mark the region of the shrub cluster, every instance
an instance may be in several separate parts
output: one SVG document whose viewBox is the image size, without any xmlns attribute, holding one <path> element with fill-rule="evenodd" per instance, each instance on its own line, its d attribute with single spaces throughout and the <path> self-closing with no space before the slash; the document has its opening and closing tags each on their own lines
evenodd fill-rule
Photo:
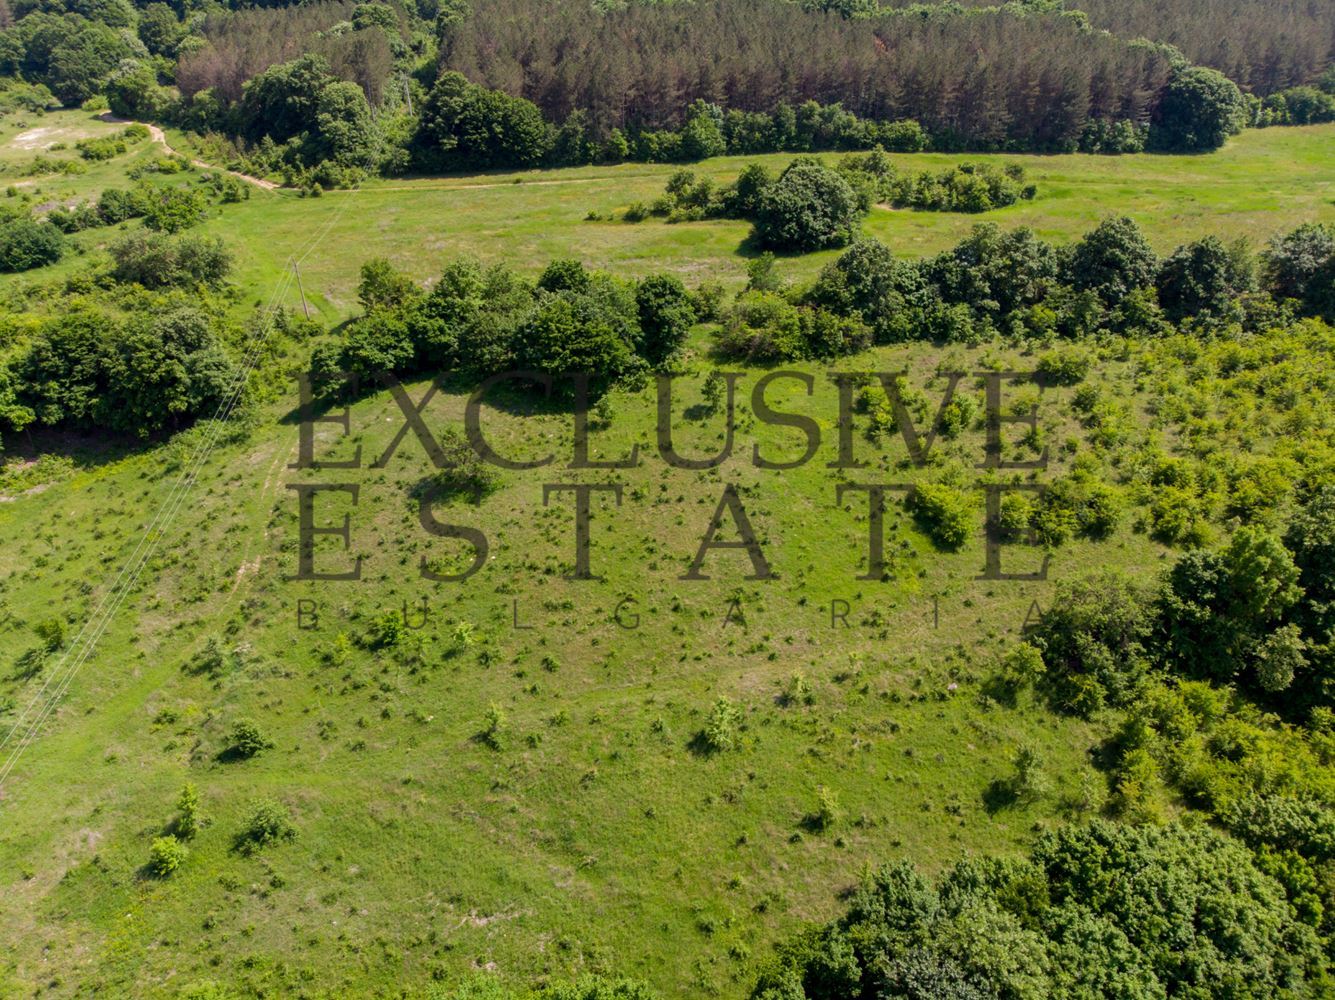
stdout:
<svg viewBox="0 0 1335 1000">
<path fill-rule="evenodd" d="M 143 311 L 125 317 L 89 304 L 76 306 L 65 314 L 44 321 L 25 350 L 11 364 L 12 406 L 0 408 L 0 418 L 13 427 L 18 414 L 42 426 L 81 429 L 99 428 L 142 436 L 180 428 L 214 411 L 235 383 L 235 368 L 220 343 L 211 320 L 202 311 L 179 306 L 159 312 Z M 0 404 L 5 379 L 0 377 Z"/>
<path fill-rule="evenodd" d="M 842 917 L 823 927 L 804 932 L 781 945 L 751 991 L 752 1000 L 857 1000 L 890 997 L 984 1000 L 992 998 L 1227 996 L 1305 997 L 1320 983 L 1325 963 L 1316 929 L 1287 899 L 1284 884 L 1237 842 L 1202 826 L 1133 827 L 1098 820 L 1041 836 L 1025 858 L 982 857 L 958 862 L 933 885 L 905 861 L 887 865 L 865 874 Z"/>
<path fill-rule="evenodd" d="M 1305 125 L 1335 121 L 1335 66 L 1325 72 L 1314 84 L 1293 87 L 1265 96 L 1256 115 L 1256 124 L 1260 126 L 1279 125 Z"/>
<path fill-rule="evenodd" d="M 697 316 L 694 299 L 676 278 L 655 275 L 638 282 L 624 282 L 606 273 L 589 271 L 574 260 L 554 260 L 533 284 L 501 264 L 487 269 L 467 257 L 450 263 L 426 294 L 382 260 L 364 265 L 360 295 L 366 313 L 348 325 L 344 338 L 315 345 L 310 371 L 330 385 L 335 374 L 346 373 L 368 382 L 381 373 L 453 372 L 475 381 L 500 372 L 524 369 L 557 375 L 588 373 L 596 392 L 617 381 L 636 377 L 667 360 L 680 346 Z"/>
<path fill-rule="evenodd" d="M 1003 168 L 982 164 L 965 162 L 940 172 L 925 171 L 917 174 L 898 176 L 892 173 L 882 182 L 877 192 L 881 200 L 888 201 L 896 207 L 908 207 L 920 210 L 977 213 L 1012 205 L 1021 199 L 1030 200 L 1036 195 L 1036 185 L 1024 183 L 1025 171 L 1019 164 L 1009 164 Z"/>
<path fill-rule="evenodd" d="M 1290 715 L 1335 707 L 1335 489 L 1328 485 L 1316 490 L 1298 507 L 1282 536 L 1252 525 L 1240 528 L 1222 548 L 1193 550 L 1177 560 L 1156 588 L 1144 588 L 1113 574 L 1065 584 L 1028 637 L 1045 664 L 1040 686 L 1055 706 L 1086 716 L 1107 705 L 1124 706 L 1138 699 L 1150 674 L 1208 679 L 1240 688 Z"/>
<path fill-rule="evenodd" d="M 24 216 L 0 223 L 0 272 L 21 272 L 60 261 L 65 251 L 65 243 L 58 227 Z"/>
<path fill-rule="evenodd" d="M 976 213 L 1009 205 L 1035 195 L 1034 185 L 1023 185 L 1024 171 L 1018 164 L 999 169 L 985 164 L 964 163 L 940 173 L 899 174 L 882 147 L 868 153 L 843 156 L 832 169 L 814 157 L 797 157 L 776 178 L 761 164 L 749 164 L 734 181 L 717 189 L 710 178 L 698 178 L 691 170 L 679 170 L 669 178 L 664 194 L 649 207 L 637 202 L 626 209 L 625 220 L 637 223 L 652 214 L 666 216 L 669 222 L 694 221 L 707 218 L 744 218 L 754 222 L 756 243 L 771 250 L 800 252 L 847 244 L 855 237 L 859 219 L 877 202 L 926 210 Z"/>
<path fill-rule="evenodd" d="M 819 308 L 866 323 L 878 344 L 920 339 L 973 344 L 997 335 L 1080 337 L 1100 330 L 1144 334 L 1162 334 L 1174 323 L 1201 330 L 1270 328 L 1281 323 L 1286 314 L 1335 316 L 1335 239 L 1329 226 L 1309 224 L 1273 241 L 1257 263 L 1244 243 L 1226 245 L 1214 237 L 1202 238 L 1159 260 L 1132 219 L 1110 217 L 1071 246 L 1056 248 L 1024 228 L 1004 232 L 993 224 L 980 224 L 954 249 L 917 262 L 901 260 L 877 240 L 862 239 L 824 269 L 812 287 L 792 293 L 798 306 Z M 1080 359 L 1056 356 L 1046 361 L 1047 373 L 1067 382 L 1079 375 Z"/>
</svg>

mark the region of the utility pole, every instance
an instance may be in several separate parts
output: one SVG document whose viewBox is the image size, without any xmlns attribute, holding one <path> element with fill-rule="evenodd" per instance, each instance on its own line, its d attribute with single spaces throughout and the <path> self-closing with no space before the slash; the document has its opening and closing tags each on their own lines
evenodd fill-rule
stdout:
<svg viewBox="0 0 1335 1000">
<path fill-rule="evenodd" d="M 304 295 L 304 289 L 302 285 L 298 264 L 295 258 L 291 258 L 290 264 L 296 278 L 303 308 L 304 315 L 307 320 L 311 320 L 310 311 Z"/>
</svg>

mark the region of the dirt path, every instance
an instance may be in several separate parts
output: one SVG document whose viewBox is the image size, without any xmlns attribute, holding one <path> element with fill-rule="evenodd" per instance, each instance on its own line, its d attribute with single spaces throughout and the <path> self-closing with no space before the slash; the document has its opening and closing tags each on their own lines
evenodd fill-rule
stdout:
<svg viewBox="0 0 1335 1000">
<path fill-rule="evenodd" d="M 140 124 L 149 130 L 152 141 L 160 145 L 170 154 L 176 155 L 177 151 L 168 143 L 164 131 L 154 124 L 116 117 L 108 112 L 98 116 L 100 120 L 110 123 L 121 124 Z M 196 168 L 212 170 L 219 170 L 265 190 L 276 190 L 281 186 L 270 180 L 214 166 L 204 161 L 192 158 L 190 162 Z"/>
</svg>

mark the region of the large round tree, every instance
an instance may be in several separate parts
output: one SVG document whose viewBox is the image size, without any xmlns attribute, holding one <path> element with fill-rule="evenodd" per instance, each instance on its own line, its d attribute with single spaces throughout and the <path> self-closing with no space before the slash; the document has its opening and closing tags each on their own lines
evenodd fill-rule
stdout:
<svg viewBox="0 0 1335 1000">
<path fill-rule="evenodd" d="M 763 247 L 776 250 L 805 251 L 843 245 L 851 241 L 856 231 L 860 214 L 857 196 L 849 184 L 837 173 L 811 160 L 794 162 L 763 194 L 756 223 L 756 233 Z"/>
<path fill-rule="evenodd" d="M 1229 136 L 1240 132 L 1246 121 L 1246 103 L 1237 85 L 1217 71 L 1205 67 L 1193 66 L 1178 70 L 1170 79 L 1163 92 L 1153 118 L 1150 139 L 1151 147 L 1162 151 L 1203 152 L 1220 148 Z"/>
</svg>

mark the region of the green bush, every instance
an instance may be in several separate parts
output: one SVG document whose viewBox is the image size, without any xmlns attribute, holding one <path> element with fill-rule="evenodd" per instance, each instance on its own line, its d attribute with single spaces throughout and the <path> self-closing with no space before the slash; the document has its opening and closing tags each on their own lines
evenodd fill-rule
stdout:
<svg viewBox="0 0 1335 1000">
<path fill-rule="evenodd" d="M 491 465 L 483 461 L 465 438 L 452 428 L 447 428 L 437 436 L 444 467 L 423 482 L 423 487 L 433 498 L 446 500 L 458 497 L 477 504 L 500 487 L 499 474 Z"/>
<path fill-rule="evenodd" d="M 919 210 L 976 213 L 1012 205 L 1022 198 L 1029 199 L 1035 196 L 1036 190 L 1033 185 L 1024 185 L 1024 168 L 1015 163 L 1001 169 L 988 164 L 965 162 L 939 173 L 924 172 L 894 179 L 888 186 L 888 197 L 896 207 L 911 207 Z"/>
<path fill-rule="evenodd" d="M 177 814 L 172 826 L 173 833 L 181 840 L 189 840 L 197 834 L 202 824 L 199 795 L 193 784 L 187 783 L 183 787 L 177 801 Z"/>
<path fill-rule="evenodd" d="M 252 853 L 256 850 L 295 838 L 296 832 L 287 809 L 283 805 L 272 800 L 261 800 L 254 803 L 248 816 L 234 839 L 234 849 L 241 853 Z"/>
<path fill-rule="evenodd" d="M 187 849 L 171 834 L 154 839 L 151 845 L 147 869 L 154 877 L 167 878 L 178 869 L 184 861 L 188 853 Z"/>
<path fill-rule="evenodd" d="M 1044 769 L 1044 763 L 1040 754 L 1033 746 L 1023 745 L 1017 749 L 1012 759 L 1012 773 L 1006 780 L 1007 790 L 1016 801 L 1025 802 L 1033 802 L 1047 793 L 1051 787 L 1051 782 Z"/>
<path fill-rule="evenodd" d="M 1168 572 L 1160 609 L 1164 622 L 1165 639 L 1162 650 L 1165 661 L 1184 674 L 1257 684 L 1270 692 L 1288 687 L 1296 670 L 1304 664 L 1299 632 L 1282 628 L 1286 616 L 1303 595 L 1298 567 L 1282 541 L 1263 529 L 1244 526 L 1233 535 L 1227 547 L 1217 552 L 1197 551 L 1183 556 Z"/>
<path fill-rule="evenodd" d="M 1073 348 L 1067 348 L 1044 353 L 1039 359 L 1036 366 L 1037 373 L 1046 381 L 1055 385 L 1075 385 L 1084 380 L 1092 365 L 1092 359 L 1086 351 Z"/>
<path fill-rule="evenodd" d="M 21 272 L 55 263 L 64 255 L 65 243 L 60 232 L 55 226 L 28 218 L 19 218 L 0 225 L 0 272 Z"/>
<path fill-rule="evenodd" d="M 721 697 L 715 701 L 710 711 L 703 729 L 697 738 L 700 746 L 706 753 L 721 753 L 737 748 L 742 715 L 737 706 L 726 698 Z"/>
<path fill-rule="evenodd" d="M 523 367 L 555 375 L 587 373 L 601 389 L 634 370 L 640 365 L 631 347 L 638 334 L 634 299 L 625 290 L 601 280 L 596 287 L 590 283 L 588 292 L 565 288 L 541 297 L 515 330 L 516 351 Z"/>
<path fill-rule="evenodd" d="M 159 188 L 145 193 L 144 221 L 149 229 L 169 234 L 173 234 L 202 222 L 207 217 L 208 203 L 202 192 L 186 188 Z"/>
<path fill-rule="evenodd" d="M 477 734 L 477 740 L 495 751 L 503 750 L 506 743 L 508 727 L 508 721 L 501 707 L 495 703 L 491 703 L 485 715 L 483 727 Z"/>
<path fill-rule="evenodd" d="M 748 292 L 737 299 L 716 336 L 717 351 L 724 357 L 742 359 L 760 364 L 799 359 L 806 353 L 802 322 L 798 309 L 781 296 L 765 292 Z"/>
<path fill-rule="evenodd" d="M 1175 72 L 1161 95 L 1152 120 L 1149 141 L 1152 148 L 1165 151 L 1194 152 L 1210 151 L 1223 145 L 1228 137 L 1241 131 L 1246 121 L 1246 103 L 1237 85 L 1216 70 L 1200 66 L 1184 66 Z"/>
<path fill-rule="evenodd" d="M 231 273 L 233 257 L 220 238 L 190 235 L 174 237 L 165 234 L 140 231 L 129 233 L 112 243 L 109 249 L 112 259 L 111 274 L 116 281 L 123 283 L 136 283 L 151 289 L 171 287 L 220 287 Z"/>
<path fill-rule="evenodd" d="M 228 750 L 234 755 L 241 758 L 250 758 L 273 746 L 272 742 L 264 738 L 257 724 L 250 719 L 239 719 L 234 722 L 230 728 L 228 736 Z"/>
<path fill-rule="evenodd" d="M 76 143 L 76 147 L 84 159 L 97 161 L 110 159 L 125 152 L 127 148 L 124 139 L 112 137 L 80 140 Z"/>
<path fill-rule="evenodd" d="M 973 530 L 974 506 L 968 495 L 961 491 L 945 484 L 923 483 L 916 486 L 911 495 L 911 504 L 916 520 L 933 542 L 942 549 L 953 551 L 963 546 Z"/>
<path fill-rule="evenodd" d="M 1046 694 L 1057 708 L 1087 716 L 1107 704 L 1122 705 L 1132 702 L 1149 668 L 1146 646 L 1156 622 L 1150 600 L 1140 587 L 1120 575 L 1108 573 L 1058 585 L 1053 601 L 1027 638 L 1043 654 Z"/>
<path fill-rule="evenodd" d="M 412 370 L 416 352 L 412 336 L 404 320 L 395 311 L 379 310 L 355 319 L 347 328 L 346 338 L 341 355 L 341 366 L 344 371 L 356 375 L 365 383 L 369 383 L 381 374 L 402 374 Z"/>
<path fill-rule="evenodd" d="M 1031 499 L 1022 492 L 1007 492 L 1002 495 L 999 501 L 996 531 L 1004 541 L 1017 541 L 1028 533 L 1035 515 L 1035 508 Z"/>
<path fill-rule="evenodd" d="M 1063 275 L 1064 281 L 1076 290 L 1096 292 L 1107 305 L 1117 305 L 1134 291 L 1152 287 L 1158 270 L 1158 260 L 1137 224 L 1128 217 L 1112 217 L 1104 220 L 1076 243 L 1067 260 Z"/>
<path fill-rule="evenodd" d="M 838 824 L 842 816 L 837 793 L 826 786 L 822 785 L 816 789 L 816 805 L 814 809 L 805 819 L 804 825 L 809 829 L 815 832 L 827 832 Z"/>
<path fill-rule="evenodd" d="M 96 207 L 96 211 L 103 224 L 112 225 L 143 215 L 146 207 L 143 192 L 109 188 L 100 193 Z"/>
<path fill-rule="evenodd" d="M 1251 268 L 1244 249 L 1229 250 L 1217 237 L 1208 237 L 1181 247 L 1161 263 L 1156 282 L 1159 303 L 1167 317 L 1175 323 L 1190 317 L 1226 317 L 1239 296 L 1251 289 Z"/>
<path fill-rule="evenodd" d="M 1305 312 L 1324 316 L 1329 320 L 1335 320 L 1335 228 L 1328 224 L 1307 223 L 1286 234 L 1273 237 L 1263 257 L 1263 271 L 1266 283 L 1275 297 L 1296 300 Z"/>
</svg>

